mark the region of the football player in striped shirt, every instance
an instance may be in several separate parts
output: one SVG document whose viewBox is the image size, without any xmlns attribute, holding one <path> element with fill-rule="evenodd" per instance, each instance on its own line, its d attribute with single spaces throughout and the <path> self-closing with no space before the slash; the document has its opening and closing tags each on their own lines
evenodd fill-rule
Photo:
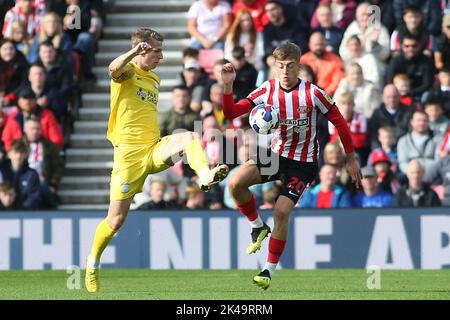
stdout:
<svg viewBox="0 0 450 320">
<path fill-rule="evenodd" d="M 274 227 L 269 241 L 267 262 L 260 273 L 253 278 L 254 283 L 263 289 L 267 289 L 285 246 L 288 232 L 289 216 L 305 189 L 311 184 L 318 172 L 318 158 L 319 147 L 317 137 L 318 117 L 321 112 L 337 129 L 347 156 L 346 168 L 358 188 L 362 178 L 359 165 L 356 159 L 350 131 L 347 124 L 332 100 L 322 89 L 308 81 L 299 79 L 301 49 L 296 45 L 287 41 L 273 51 L 277 77 L 264 83 L 241 101 L 234 103 L 232 88 L 236 73 L 231 63 L 224 65 L 221 74 L 224 85 L 223 107 L 226 118 L 232 119 L 250 112 L 254 106 L 261 104 L 270 105 L 279 112 L 279 124 L 273 136 L 271 145 L 272 161 L 275 156 L 279 164 L 277 172 L 268 172 L 267 165 L 258 159 L 250 159 L 239 168 L 229 180 L 229 188 L 237 207 L 248 219 L 252 228 L 252 240 L 247 250 L 248 255 L 254 253 L 261 248 L 261 243 L 271 231 L 258 215 L 255 198 L 248 188 L 253 185 L 281 179 L 282 187 L 274 209 Z"/>
</svg>

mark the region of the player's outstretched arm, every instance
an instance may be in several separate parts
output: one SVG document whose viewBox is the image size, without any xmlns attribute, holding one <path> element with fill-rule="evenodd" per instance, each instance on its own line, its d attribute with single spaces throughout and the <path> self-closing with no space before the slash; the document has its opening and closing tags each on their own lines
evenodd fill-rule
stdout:
<svg viewBox="0 0 450 320">
<path fill-rule="evenodd" d="M 124 67 L 135 57 L 139 55 L 142 55 L 151 50 L 151 46 L 146 42 L 142 42 L 127 52 L 121 55 L 112 61 L 108 67 L 108 71 L 111 78 L 116 79 L 121 79 L 122 76 L 126 71 Z"/>
<path fill-rule="evenodd" d="M 362 174 L 360 168 L 359 164 L 356 158 L 354 148 L 350 131 L 345 120 L 342 116 L 336 105 L 326 114 L 326 117 L 337 129 L 345 151 L 347 157 L 346 168 L 350 175 L 357 188 L 361 185 Z"/>
<path fill-rule="evenodd" d="M 227 63 L 222 67 L 221 76 L 224 88 L 224 92 L 222 102 L 224 114 L 227 119 L 233 119 L 241 115 L 248 113 L 253 109 L 253 105 L 248 99 L 244 99 L 235 104 L 233 96 L 233 85 L 236 75 L 233 65 L 231 63 Z"/>
</svg>

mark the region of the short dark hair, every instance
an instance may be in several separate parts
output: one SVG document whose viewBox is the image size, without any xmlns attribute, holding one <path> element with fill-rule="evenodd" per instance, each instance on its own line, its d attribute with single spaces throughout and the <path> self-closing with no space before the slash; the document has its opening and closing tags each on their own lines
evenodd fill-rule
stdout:
<svg viewBox="0 0 450 320">
<path fill-rule="evenodd" d="M 239 46 L 235 46 L 232 51 L 232 56 L 234 59 L 239 60 L 243 59 L 245 56 L 245 49 L 243 47 Z"/>
<path fill-rule="evenodd" d="M 404 7 L 403 11 L 403 15 L 407 15 L 406 14 L 411 12 L 412 13 L 417 13 L 422 14 L 421 8 L 415 5 L 408 5 Z"/>
<path fill-rule="evenodd" d="M 133 48 L 137 46 L 140 42 L 148 42 L 152 40 L 161 41 L 161 42 L 164 40 L 161 34 L 160 34 L 154 30 L 145 27 L 141 27 L 136 30 L 132 35 L 131 39 L 132 45 Z"/>
<path fill-rule="evenodd" d="M 172 92 L 176 90 L 180 90 L 188 92 L 190 95 L 190 91 L 189 88 L 185 85 L 176 85 L 178 86 L 174 86 L 172 89 Z"/>
<path fill-rule="evenodd" d="M 434 97 L 431 97 L 427 99 L 424 105 L 424 109 L 426 109 L 428 105 L 429 106 L 433 105 L 434 106 L 439 106 L 442 110 L 442 104 L 440 100 Z"/>
<path fill-rule="evenodd" d="M 27 144 L 21 139 L 17 139 L 13 141 L 10 146 L 10 151 L 15 151 L 24 154 L 29 152 L 29 148 Z"/>
<path fill-rule="evenodd" d="M 46 71 L 43 65 L 42 65 L 38 63 L 34 63 L 30 65 L 28 69 L 28 74 L 30 74 L 31 68 L 36 67 L 40 68 L 41 69 L 46 73 Z"/>
<path fill-rule="evenodd" d="M 51 41 L 47 39 L 47 40 L 40 43 L 39 48 L 43 47 L 41 46 L 52 47 L 54 49 L 56 49 L 53 43 L 51 42 L 53 41 Z"/>
<path fill-rule="evenodd" d="M 219 59 L 221 60 L 217 60 L 214 64 L 214 66 L 219 65 L 223 66 L 224 65 L 230 62 L 226 59 Z"/>
<path fill-rule="evenodd" d="M 1 183 L 0 184 L 0 192 L 7 192 L 11 190 L 14 190 L 14 186 L 9 181 L 5 181 Z"/>
<path fill-rule="evenodd" d="M 182 54 L 183 58 L 187 57 L 191 57 L 196 58 L 199 56 L 199 50 L 195 48 L 191 47 L 187 47 L 183 49 Z"/>
<path fill-rule="evenodd" d="M 411 116 L 411 121 L 412 119 L 414 116 L 414 115 L 419 114 L 425 115 L 428 119 L 428 115 L 425 111 L 421 110 L 417 110 L 413 111 L 413 112 Z"/>
<path fill-rule="evenodd" d="M 402 43 L 407 39 L 412 40 L 413 40 L 417 42 L 419 42 L 419 40 L 417 36 L 409 33 L 407 33 L 403 36 Z"/>
<path fill-rule="evenodd" d="M 265 3 L 264 7 L 269 4 L 274 4 L 282 8 L 283 8 L 283 6 L 281 2 L 277 0 L 269 0 Z"/>
</svg>

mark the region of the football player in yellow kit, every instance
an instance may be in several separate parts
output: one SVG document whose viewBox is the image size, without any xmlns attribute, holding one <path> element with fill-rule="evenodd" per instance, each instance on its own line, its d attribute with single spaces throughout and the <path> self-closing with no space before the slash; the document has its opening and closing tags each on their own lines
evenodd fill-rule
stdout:
<svg viewBox="0 0 450 320">
<path fill-rule="evenodd" d="M 138 28 L 131 37 L 132 49 L 113 60 L 109 66 L 109 74 L 111 78 L 111 107 L 108 128 L 107 137 L 114 146 L 114 160 L 110 186 L 110 203 L 107 217 L 97 227 L 91 251 L 87 259 L 85 283 L 88 292 L 99 292 L 99 263 L 101 255 L 107 245 L 126 219 L 133 196 L 137 193 L 142 191 L 143 182 L 149 174 L 155 173 L 165 170 L 186 155 L 188 163 L 198 176 L 202 190 L 206 191 L 225 178 L 228 173 L 228 167 L 222 164 L 210 170 L 206 154 L 202 147 L 198 134 L 194 132 L 187 132 L 161 137 L 157 119 L 158 112 L 157 107 L 160 82 L 159 76 L 153 71 L 163 58 L 163 37 L 154 30 L 147 28 Z"/>
</svg>

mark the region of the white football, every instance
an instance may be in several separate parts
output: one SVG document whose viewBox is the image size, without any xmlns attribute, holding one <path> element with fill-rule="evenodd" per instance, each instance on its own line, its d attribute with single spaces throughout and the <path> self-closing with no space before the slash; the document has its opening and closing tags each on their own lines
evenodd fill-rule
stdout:
<svg viewBox="0 0 450 320">
<path fill-rule="evenodd" d="M 253 130 L 260 134 L 266 135 L 271 133 L 272 130 L 278 127 L 279 120 L 279 116 L 277 111 L 273 107 L 269 105 L 260 104 L 254 107 L 250 113 L 249 118 L 249 123 Z"/>
</svg>

